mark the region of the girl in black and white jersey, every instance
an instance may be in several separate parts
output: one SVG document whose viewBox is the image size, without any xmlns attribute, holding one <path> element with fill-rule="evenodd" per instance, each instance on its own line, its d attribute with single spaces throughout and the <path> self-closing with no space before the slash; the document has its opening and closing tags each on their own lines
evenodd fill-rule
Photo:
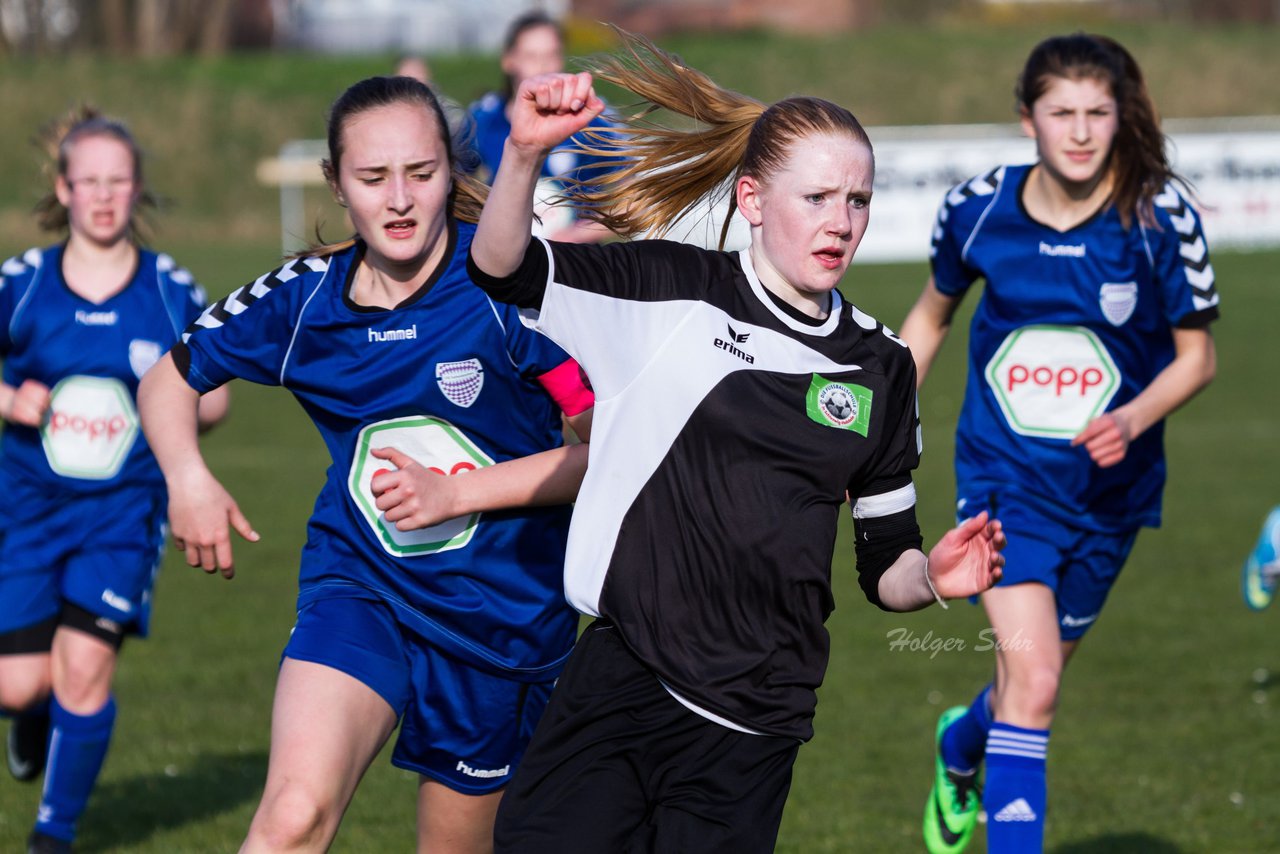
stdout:
<svg viewBox="0 0 1280 854">
<path fill-rule="evenodd" d="M 521 305 L 529 321 L 575 356 L 592 378 L 597 400 L 592 458 L 575 513 L 566 565 L 566 592 L 579 610 L 601 617 L 580 640 L 521 766 L 503 799 L 496 836 L 498 851 L 761 851 L 773 848 L 798 744 L 807 739 L 830 644 L 823 625 L 833 606 L 829 579 L 839 506 L 853 503 L 860 583 L 871 602 L 894 611 L 986 590 L 1000 575 L 1001 526 L 983 514 L 948 533 L 926 558 L 915 518 L 911 473 L 920 453 L 912 359 L 897 337 L 841 297 L 836 289 L 867 226 L 874 168 L 870 141 L 849 111 L 817 98 L 791 98 L 770 107 L 722 88 L 636 37 L 624 37 L 631 60 L 604 60 L 597 73 L 664 108 L 699 120 L 689 133 L 633 124 L 616 143 L 600 137 L 593 147 L 621 157 L 627 166 L 581 192 L 589 214 L 621 234 L 662 233 L 698 200 L 731 179 L 735 203 L 751 225 L 752 245 L 741 253 L 712 252 L 655 239 L 591 247 L 530 240 L 530 210 L 542 157 L 602 111 L 590 73 L 547 75 L 522 83 L 512 107 L 512 130 L 472 248 L 471 277 L 496 298 Z"/>
</svg>

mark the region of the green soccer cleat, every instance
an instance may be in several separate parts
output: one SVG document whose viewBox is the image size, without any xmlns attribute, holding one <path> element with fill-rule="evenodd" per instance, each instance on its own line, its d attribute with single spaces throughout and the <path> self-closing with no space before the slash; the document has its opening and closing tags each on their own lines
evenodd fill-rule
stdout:
<svg viewBox="0 0 1280 854">
<path fill-rule="evenodd" d="M 1280 583 L 1280 506 L 1271 511 L 1264 523 L 1257 544 L 1244 563 L 1242 579 L 1242 590 L 1245 602 L 1253 610 L 1263 610 L 1270 604 Z"/>
<path fill-rule="evenodd" d="M 957 706 L 946 710 L 940 717 L 935 731 L 935 777 L 926 806 L 923 823 L 923 834 L 926 847 L 930 854 L 959 854 L 965 850 L 972 836 L 980 808 L 980 792 L 977 785 L 977 768 L 965 775 L 948 768 L 942 759 L 940 746 L 943 734 L 952 723 L 968 711 L 966 706 Z"/>
</svg>

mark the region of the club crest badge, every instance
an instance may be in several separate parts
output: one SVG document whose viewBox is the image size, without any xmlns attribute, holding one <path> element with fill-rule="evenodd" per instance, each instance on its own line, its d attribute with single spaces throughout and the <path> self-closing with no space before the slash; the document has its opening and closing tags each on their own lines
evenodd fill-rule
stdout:
<svg viewBox="0 0 1280 854">
<path fill-rule="evenodd" d="M 1130 318 L 1137 305 L 1138 295 L 1138 288 L 1136 283 L 1132 282 L 1124 283 L 1106 283 L 1101 286 L 1099 300 L 1101 310 L 1108 321 L 1115 326 L 1121 326 Z"/>
<path fill-rule="evenodd" d="M 159 343 L 143 339 L 132 339 L 129 345 L 128 355 L 130 366 L 137 377 L 141 379 L 148 370 L 157 363 L 164 353 Z"/>
<path fill-rule="evenodd" d="M 438 363 L 435 372 L 438 387 L 449 401 L 462 408 L 469 408 L 475 403 L 482 389 L 484 378 L 483 368 L 478 358 L 459 361 Z"/>
<path fill-rule="evenodd" d="M 825 426 L 849 430 L 867 437 L 869 427 L 873 394 L 870 389 L 856 384 L 830 381 L 816 374 L 812 376 L 810 388 L 806 397 L 806 410 L 810 419 Z"/>
</svg>

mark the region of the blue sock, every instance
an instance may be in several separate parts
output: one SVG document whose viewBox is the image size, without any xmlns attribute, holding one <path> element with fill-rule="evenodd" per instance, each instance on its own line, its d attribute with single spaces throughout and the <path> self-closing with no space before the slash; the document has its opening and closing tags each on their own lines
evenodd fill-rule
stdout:
<svg viewBox="0 0 1280 854">
<path fill-rule="evenodd" d="M 85 809 L 106 755 L 116 715 L 116 705 L 113 697 L 98 711 L 86 716 L 77 715 L 62 708 L 55 695 L 50 706 L 51 728 L 46 776 L 35 829 L 39 832 L 67 841 L 74 840 L 76 822 Z"/>
<path fill-rule="evenodd" d="M 965 715 L 955 720 L 944 732 L 941 741 L 941 754 L 946 765 L 954 770 L 964 772 L 974 769 L 983 758 L 992 721 L 989 699 L 992 685 L 988 684 L 978 694 Z"/>
<path fill-rule="evenodd" d="M 1047 801 L 1046 758 L 1049 730 L 1022 728 L 998 721 L 991 727 L 986 750 L 986 780 L 983 800 L 988 816 L 987 833 L 989 854 L 1038 854 L 1043 851 L 1044 815 Z"/>
</svg>

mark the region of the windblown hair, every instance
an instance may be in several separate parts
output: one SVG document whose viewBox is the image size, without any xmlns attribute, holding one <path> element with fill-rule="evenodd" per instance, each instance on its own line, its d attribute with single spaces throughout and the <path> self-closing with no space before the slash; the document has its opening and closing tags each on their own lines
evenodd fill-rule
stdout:
<svg viewBox="0 0 1280 854">
<path fill-rule="evenodd" d="M 487 187 L 461 170 L 458 159 L 460 141 L 453 139 L 439 99 L 429 86 L 411 78 L 399 76 L 374 76 L 353 84 L 335 101 L 330 110 L 327 126 L 328 157 L 320 163 L 331 190 L 337 195 L 340 164 L 344 149 L 344 131 L 351 118 L 369 110 L 399 104 L 423 107 L 433 115 L 445 146 L 453 189 L 446 200 L 446 211 L 449 216 L 470 223 L 477 223 L 487 194 Z M 328 255 L 344 250 L 355 243 L 357 235 L 332 243 L 321 242 L 289 257 L 302 257 Z"/>
<path fill-rule="evenodd" d="M 588 61 L 587 71 L 638 96 L 645 103 L 619 127 L 604 131 L 584 130 L 579 148 L 589 154 L 615 159 L 608 170 L 571 184 L 567 195 L 583 214 L 623 236 L 663 235 L 707 197 L 728 194 L 730 207 L 721 229 L 720 244 L 723 248 L 737 200 L 733 187 L 738 177 L 750 175 L 764 184 L 784 165 L 793 142 L 814 134 L 845 135 L 871 148 L 868 136 L 853 114 L 839 105 L 815 97 L 792 97 L 768 106 L 755 99 L 717 86 L 709 77 L 668 54 L 643 37 L 618 30 L 624 53 Z M 650 120 L 659 108 L 694 120 L 693 128 L 678 129 Z"/>
<path fill-rule="evenodd" d="M 47 156 L 42 171 L 52 187 L 58 177 L 66 179 L 71 148 L 75 143 L 88 137 L 103 136 L 117 140 L 126 146 L 132 154 L 134 186 L 142 189 L 131 208 L 127 232 L 128 238 L 137 243 L 143 243 L 146 231 L 145 215 L 158 207 L 158 199 L 146 189 L 143 177 L 143 155 L 140 147 L 130 131 L 122 121 L 104 116 L 97 108 L 89 104 L 82 104 L 42 128 L 33 141 Z M 52 189 L 35 204 L 34 212 L 38 226 L 44 231 L 63 232 L 69 228 L 68 212 Z"/>
<path fill-rule="evenodd" d="M 1137 62 L 1123 46 L 1108 37 L 1093 34 L 1077 33 L 1045 39 L 1033 49 L 1016 84 L 1015 93 L 1019 106 L 1028 113 L 1048 88 L 1054 78 L 1073 80 L 1092 79 L 1107 84 L 1117 104 L 1118 125 L 1107 167 L 1112 171 L 1113 185 L 1109 200 L 1115 207 L 1125 228 L 1129 227 L 1135 214 L 1144 225 L 1155 225 L 1154 199 L 1170 180 L 1190 189 L 1186 179 L 1174 172 L 1168 160 L 1159 116 Z"/>
</svg>

